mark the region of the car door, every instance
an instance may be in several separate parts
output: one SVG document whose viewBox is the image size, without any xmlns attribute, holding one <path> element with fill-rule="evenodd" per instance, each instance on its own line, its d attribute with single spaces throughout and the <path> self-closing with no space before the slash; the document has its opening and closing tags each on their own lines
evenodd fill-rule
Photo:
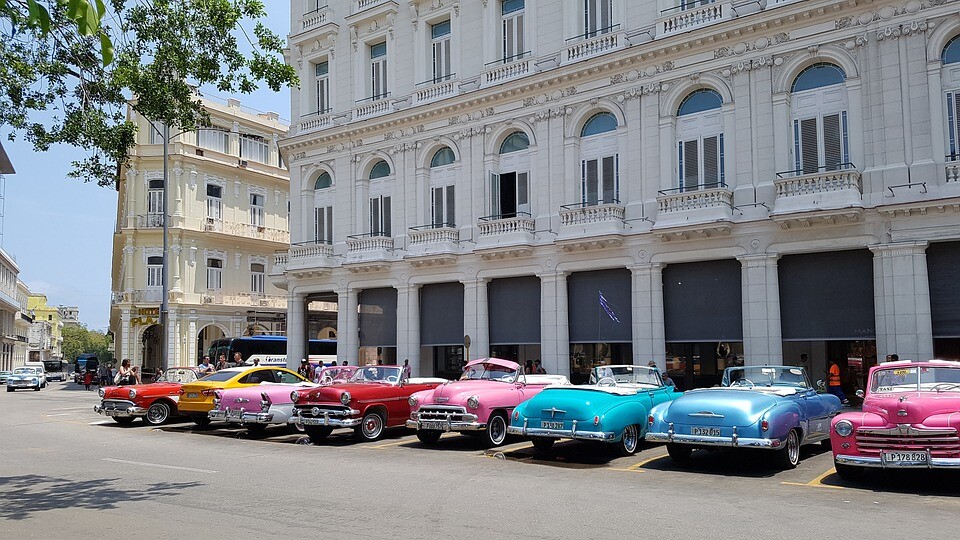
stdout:
<svg viewBox="0 0 960 540">
<path fill-rule="evenodd" d="M 801 412 L 801 422 L 805 421 L 807 425 L 805 439 L 810 440 L 818 440 L 829 436 L 830 420 L 832 416 L 832 412 L 826 402 L 812 388 L 801 392 L 801 398 L 799 401 Z"/>
</svg>

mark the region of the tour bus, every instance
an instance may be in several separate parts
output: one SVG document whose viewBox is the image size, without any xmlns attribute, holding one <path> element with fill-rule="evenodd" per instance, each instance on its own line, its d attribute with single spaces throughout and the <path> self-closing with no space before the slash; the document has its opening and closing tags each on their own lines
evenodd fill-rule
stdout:
<svg viewBox="0 0 960 540">
<path fill-rule="evenodd" d="M 218 339 L 212 342 L 207 353 L 210 357 L 212 363 L 216 363 L 220 355 L 224 355 L 229 365 L 233 365 L 234 353 L 239 352 L 246 365 L 253 365 L 255 357 L 260 359 L 260 365 L 267 365 L 286 366 L 286 336 L 258 335 L 256 336 Z M 309 359 L 312 365 L 316 365 L 321 362 L 329 364 L 337 360 L 337 345 L 336 340 L 309 340 Z"/>
<path fill-rule="evenodd" d="M 66 367 L 65 363 L 60 359 L 49 359 L 43 361 L 43 364 L 46 377 L 48 381 L 62 381 L 66 380 L 66 372 L 65 374 Z"/>
<path fill-rule="evenodd" d="M 81 382 L 84 374 L 88 370 L 96 372 L 99 367 L 99 362 L 97 356 L 93 354 L 86 353 L 78 355 L 75 361 L 74 373 L 73 374 L 75 382 Z"/>
</svg>

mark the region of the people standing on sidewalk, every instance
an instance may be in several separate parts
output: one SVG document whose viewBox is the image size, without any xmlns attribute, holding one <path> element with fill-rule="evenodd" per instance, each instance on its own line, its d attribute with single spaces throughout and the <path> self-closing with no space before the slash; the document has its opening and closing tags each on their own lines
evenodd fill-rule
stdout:
<svg viewBox="0 0 960 540">
<path fill-rule="evenodd" d="M 841 383 L 840 368 L 836 360 L 831 360 L 828 375 L 828 392 L 838 397 L 841 401 L 843 405 L 849 405 L 849 401 L 846 397 L 841 387 Z"/>
</svg>

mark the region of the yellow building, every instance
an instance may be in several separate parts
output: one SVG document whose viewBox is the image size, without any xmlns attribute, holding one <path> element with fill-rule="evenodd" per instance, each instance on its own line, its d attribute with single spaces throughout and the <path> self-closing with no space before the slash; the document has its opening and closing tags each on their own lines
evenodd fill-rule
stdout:
<svg viewBox="0 0 960 540">
<path fill-rule="evenodd" d="M 46 353 L 41 352 L 40 359 L 62 358 L 62 346 L 63 340 L 62 331 L 63 325 L 58 307 L 47 305 L 47 296 L 42 293 L 30 293 L 27 298 L 27 310 L 32 313 L 34 318 L 33 325 L 45 325 L 49 327 L 49 342 L 45 339 L 31 344 L 32 349 L 39 350 L 46 350 Z"/>
<path fill-rule="evenodd" d="M 203 98 L 213 126 L 181 134 L 171 127 L 168 165 L 169 325 L 167 362 L 161 360 L 159 313 L 162 295 L 163 232 L 163 136 L 146 120 L 128 109 L 128 118 L 140 128 L 131 158 L 118 179 L 118 208 L 113 250 L 110 327 L 115 337 L 115 356 L 149 368 L 194 364 L 214 339 L 254 333 L 283 333 L 287 298 L 266 277 L 276 251 L 289 249 L 289 176 L 279 157 L 276 141 L 289 129 L 274 113 L 260 113 L 243 108 L 236 99 L 222 103 Z"/>
</svg>

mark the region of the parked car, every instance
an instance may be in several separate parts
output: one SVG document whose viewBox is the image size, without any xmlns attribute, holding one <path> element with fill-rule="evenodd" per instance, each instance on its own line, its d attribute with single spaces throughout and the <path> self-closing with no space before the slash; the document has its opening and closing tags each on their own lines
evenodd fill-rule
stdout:
<svg viewBox="0 0 960 540">
<path fill-rule="evenodd" d="M 179 405 L 180 412 L 191 419 L 197 425 L 204 426 L 210 423 L 209 412 L 214 408 L 215 392 L 220 390 L 253 386 L 266 382 L 276 383 L 285 380 L 293 380 L 301 382 L 306 380 L 298 374 L 286 368 L 272 366 L 228 367 L 181 387 Z"/>
<path fill-rule="evenodd" d="M 508 433 L 529 438 L 538 450 L 549 449 L 557 439 L 573 439 L 611 443 L 620 455 L 633 455 L 647 431 L 649 412 L 655 405 L 675 399 L 682 394 L 672 387 L 665 385 L 657 368 L 629 365 L 596 366 L 591 372 L 589 386 L 551 386 L 517 406 L 513 411 Z"/>
<path fill-rule="evenodd" d="M 208 415 L 211 421 L 221 421 L 245 426 L 252 433 L 259 432 L 271 424 L 289 425 L 295 429 L 294 424 L 287 424 L 293 409 L 291 398 L 292 390 L 346 382 L 357 368 L 356 366 L 335 367 L 331 366 L 317 371 L 315 377 L 320 383 L 299 380 L 283 372 L 278 382 L 264 382 L 257 386 L 220 390 L 215 391 L 214 408 Z"/>
<path fill-rule="evenodd" d="M 496 358 L 486 358 L 472 361 L 467 364 L 459 381 L 446 383 L 432 390 L 415 394 L 410 399 L 411 414 L 406 426 L 417 430 L 418 439 L 425 444 L 435 444 L 444 432 L 452 431 L 478 435 L 487 446 L 501 446 L 506 438 L 510 414 L 517 405 L 541 392 L 547 385 L 569 385 L 567 377 L 559 375 L 525 375 L 520 365 L 515 362 Z"/>
<path fill-rule="evenodd" d="M 314 443 L 322 441 L 336 428 L 354 428 L 358 437 L 364 440 L 371 441 L 379 439 L 386 428 L 401 427 L 410 415 L 408 399 L 413 393 L 434 388 L 447 381 L 439 378 L 408 378 L 401 366 L 366 366 L 356 370 L 349 382 L 312 389 L 304 389 L 291 392 L 291 399 L 294 404 L 293 414 L 288 422 L 302 427 Z"/>
<path fill-rule="evenodd" d="M 12 371 L 6 370 L 4 371 L 0 371 L 0 384 L 4 384 L 6 383 L 7 379 L 12 373 Z"/>
<path fill-rule="evenodd" d="M 934 360 L 925 362 L 886 362 L 870 369 L 862 411 L 841 414 L 832 419 L 831 438 L 836 471 L 841 478 L 852 479 L 860 476 L 866 468 L 898 469 L 905 468 L 960 468 L 960 362 Z"/>
<path fill-rule="evenodd" d="M 199 375 L 197 367 L 173 367 L 166 369 L 159 379 L 152 383 L 136 385 L 101 387 L 98 392 L 103 401 L 94 407 L 95 412 L 113 418 L 115 422 L 126 425 L 131 423 L 137 418 L 141 416 L 148 425 L 161 425 L 179 414 L 178 405 L 182 385 L 196 381 Z"/>
<path fill-rule="evenodd" d="M 650 413 L 647 440 L 667 443 L 667 450 L 674 461 L 682 463 L 689 460 L 693 449 L 711 447 L 758 448 L 772 450 L 780 468 L 793 468 L 798 464 L 801 445 L 821 442 L 829 446 L 830 419 L 841 410 L 841 402 L 835 395 L 816 393 L 803 368 L 790 366 L 748 366 L 726 368 L 720 387 L 690 390 L 674 400 L 656 406 Z"/>
<path fill-rule="evenodd" d="M 6 383 L 7 387 L 7 392 L 13 392 L 18 389 L 31 388 L 37 392 L 46 385 L 44 373 L 42 367 L 28 366 L 22 366 L 14 369 L 11 374 L 7 377 Z"/>
</svg>

